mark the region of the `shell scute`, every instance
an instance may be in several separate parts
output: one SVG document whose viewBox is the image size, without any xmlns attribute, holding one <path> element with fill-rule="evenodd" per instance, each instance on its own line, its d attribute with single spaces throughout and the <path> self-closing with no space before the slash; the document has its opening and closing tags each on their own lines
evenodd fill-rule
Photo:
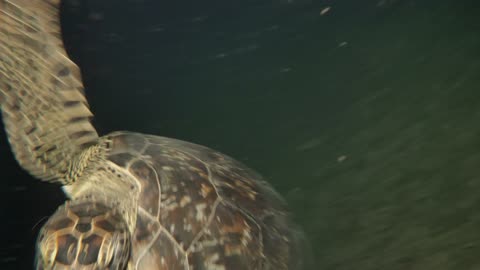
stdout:
<svg viewBox="0 0 480 270">
<path fill-rule="evenodd" d="M 143 153 L 148 157 L 158 176 L 162 193 L 161 197 L 159 221 L 178 243 L 182 247 L 187 248 L 191 243 L 195 237 L 206 225 L 210 216 L 214 210 L 214 205 L 217 198 L 214 186 L 210 180 L 210 174 L 207 166 L 195 158 L 177 149 L 155 147 L 151 147 Z"/>
<path fill-rule="evenodd" d="M 113 155 L 121 153 L 140 153 L 144 150 L 147 145 L 147 141 L 145 137 L 141 134 L 128 132 L 115 132 L 107 136 L 107 140 L 110 141 L 110 155 Z"/>
<path fill-rule="evenodd" d="M 137 160 L 129 167 L 129 171 L 135 176 L 140 186 L 140 190 L 139 203 L 149 214 L 156 218 L 158 218 L 160 211 L 160 202 L 161 188 L 157 172 L 149 165 L 145 161 L 141 160 Z"/>
<path fill-rule="evenodd" d="M 174 240 L 169 237 L 163 230 L 160 234 L 156 235 L 155 240 L 150 247 L 146 252 L 142 254 L 140 259 L 135 269 L 161 269 L 178 270 L 182 270 L 186 269 L 187 259 L 182 249 L 178 246 Z"/>
<path fill-rule="evenodd" d="M 159 231 L 160 231 L 161 227 L 158 221 L 153 219 L 145 214 L 146 213 L 139 212 L 137 220 L 133 240 L 134 251 L 136 246 L 140 249 L 143 247 L 148 246 L 156 240 L 155 238 Z"/>
<path fill-rule="evenodd" d="M 113 162 L 121 167 L 128 167 L 130 161 L 131 162 L 135 157 L 136 156 L 130 153 L 116 153 L 118 154 L 113 154 L 109 156 L 109 160 Z"/>
<path fill-rule="evenodd" d="M 189 253 L 190 263 L 196 267 L 200 267 L 200 269 L 257 269 L 252 267 L 260 264 L 263 256 L 262 249 L 262 235 L 260 227 L 249 217 L 225 204 L 220 203 L 216 209 L 216 212 L 210 224 L 204 231 L 202 236 L 193 244 Z"/>
</svg>

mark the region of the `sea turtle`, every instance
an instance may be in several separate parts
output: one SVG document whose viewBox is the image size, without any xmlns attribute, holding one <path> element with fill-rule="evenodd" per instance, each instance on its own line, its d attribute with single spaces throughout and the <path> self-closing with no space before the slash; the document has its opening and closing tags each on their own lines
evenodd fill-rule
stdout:
<svg viewBox="0 0 480 270">
<path fill-rule="evenodd" d="M 61 40 L 59 17 L 59 0 L 0 0 L 0 103 L 3 120 L 12 150 L 19 164 L 33 176 L 44 181 L 62 183 L 69 200 L 54 213 L 43 226 L 37 240 L 36 269 L 288 269 L 301 269 L 303 261 L 301 255 L 304 241 L 301 233 L 292 222 L 284 201 L 259 175 L 232 158 L 206 147 L 175 139 L 129 132 L 113 132 L 100 138 L 90 121 L 92 116 L 85 98 L 79 69 L 67 56 Z"/>
</svg>

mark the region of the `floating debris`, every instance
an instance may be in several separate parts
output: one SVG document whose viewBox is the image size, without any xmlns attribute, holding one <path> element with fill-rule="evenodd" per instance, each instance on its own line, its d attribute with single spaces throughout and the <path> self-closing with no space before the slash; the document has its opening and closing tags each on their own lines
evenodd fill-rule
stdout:
<svg viewBox="0 0 480 270">
<path fill-rule="evenodd" d="M 344 47 L 348 45 L 349 44 L 345 41 L 344 41 L 340 43 L 339 43 L 338 47 Z"/>
<path fill-rule="evenodd" d="M 209 16 L 205 16 L 207 15 L 203 16 L 198 16 L 191 19 L 191 22 L 195 23 L 200 22 L 202 22 L 206 20 Z"/>
<path fill-rule="evenodd" d="M 331 8 L 330 6 L 323 8 L 320 13 L 321 17 L 322 16 L 329 12 Z"/>
<path fill-rule="evenodd" d="M 264 29 L 266 31 L 274 31 L 279 29 L 280 27 L 277 25 L 274 25 L 270 26 Z"/>
<path fill-rule="evenodd" d="M 93 21 L 100 21 L 104 19 L 104 14 L 99 12 L 92 12 L 88 14 L 88 18 Z"/>
<path fill-rule="evenodd" d="M 299 151 L 304 151 L 312 149 L 319 146 L 323 141 L 319 138 L 314 138 L 296 147 L 296 150 Z"/>
<path fill-rule="evenodd" d="M 116 33 L 112 32 L 103 36 L 103 39 L 108 42 L 114 43 L 118 42 L 122 42 L 125 41 L 125 36 L 122 36 Z"/>
<path fill-rule="evenodd" d="M 342 162 L 346 160 L 347 158 L 347 156 L 346 155 L 342 155 L 337 158 L 337 162 L 341 163 Z"/>
<path fill-rule="evenodd" d="M 2 257 L 0 260 L 3 263 L 9 263 L 17 261 L 19 259 L 16 257 Z"/>
<path fill-rule="evenodd" d="M 27 190 L 27 187 L 25 186 L 14 186 L 12 190 L 14 192 L 18 192 Z"/>
<path fill-rule="evenodd" d="M 239 54 L 241 53 L 253 51 L 258 49 L 260 47 L 256 44 L 252 44 L 245 47 L 242 47 L 236 48 L 230 51 L 228 54 Z"/>
<path fill-rule="evenodd" d="M 153 27 L 147 30 L 149 32 L 162 32 L 166 30 L 164 28 L 159 26 L 154 26 L 156 27 Z"/>
<path fill-rule="evenodd" d="M 279 71 L 282 73 L 290 72 L 292 69 L 288 67 L 284 68 L 283 68 Z"/>
<path fill-rule="evenodd" d="M 228 54 L 224 53 L 220 53 L 216 55 L 215 54 L 215 58 L 218 58 L 216 59 L 220 58 L 224 58 L 228 56 Z"/>
</svg>

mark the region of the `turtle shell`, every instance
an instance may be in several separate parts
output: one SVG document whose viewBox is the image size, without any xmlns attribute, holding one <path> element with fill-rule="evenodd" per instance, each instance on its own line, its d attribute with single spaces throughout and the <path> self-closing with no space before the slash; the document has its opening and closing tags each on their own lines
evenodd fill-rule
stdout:
<svg viewBox="0 0 480 270">
<path fill-rule="evenodd" d="M 283 200 L 259 175 L 239 162 L 223 154 L 203 146 L 169 138 L 125 132 L 118 132 L 107 135 L 113 144 L 108 159 L 129 172 L 135 177 L 141 189 L 138 204 L 136 227 L 132 236 L 132 250 L 130 266 L 134 269 L 299 269 L 300 259 L 297 254 L 300 246 L 299 233 L 291 222 Z"/>
</svg>

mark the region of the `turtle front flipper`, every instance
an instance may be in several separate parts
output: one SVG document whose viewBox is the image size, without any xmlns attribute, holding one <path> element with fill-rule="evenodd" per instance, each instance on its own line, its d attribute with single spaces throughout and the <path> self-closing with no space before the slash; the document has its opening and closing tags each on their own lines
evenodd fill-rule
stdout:
<svg viewBox="0 0 480 270">
<path fill-rule="evenodd" d="M 0 106 L 8 138 L 16 158 L 22 167 L 35 177 L 48 181 L 55 181 L 67 184 L 75 179 L 85 161 L 83 150 L 97 143 L 98 136 L 96 131 L 89 121 L 92 116 L 85 98 L 79 69 L 68 57 L 62 44 L 59 14 L 59 0 L 0 0 Z"/>
<path fill-rule="evenodd" d="M 119 212 L 103 204 L 89 201 L 80 202 L 76 201 L 71 201 L 58 208 L 43 227 L 37 241 L 37 269 L 126 269 L 129 260 L 131 243 L 129 231 L 125 222 Z"/>
</svg>

